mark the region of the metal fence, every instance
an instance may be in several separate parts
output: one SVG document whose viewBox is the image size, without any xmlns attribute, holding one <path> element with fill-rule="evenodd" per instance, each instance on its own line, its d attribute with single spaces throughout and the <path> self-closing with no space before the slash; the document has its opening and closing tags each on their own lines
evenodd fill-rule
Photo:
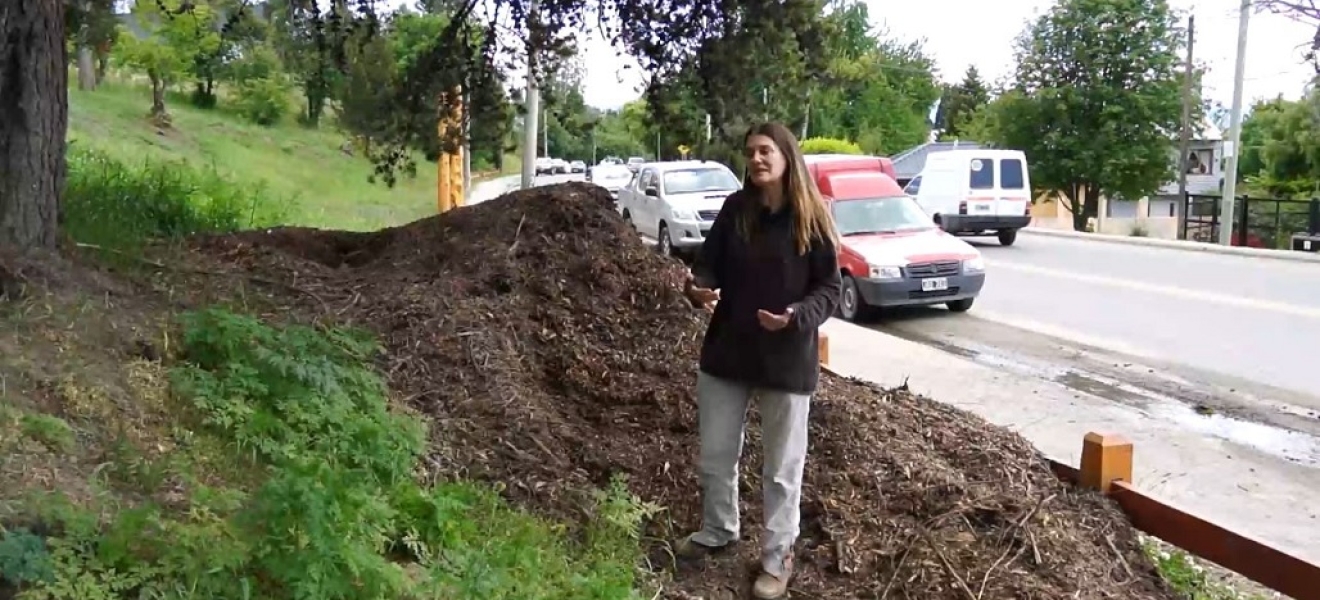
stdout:
<svg viewBox="0 0 1320 600">
<path fill-rule="evenodd" d="M 1320 232 L 1320 199 L 1303 200 L 1276 198 L 1255 198 L 1243 196 L 1236 199 L 1232 225 L 1232 245 L 1277 249 L 1290 249 L 1292 235 L 1303 233 L 1314 235 Z M 1215 195 L 1187 194 L 1184 203 L 1183 239 L 1213 243 L 1218 240 L 1219 229 L 1223 221 L 1221 213 L 1221 196 Z"/>
</svg>

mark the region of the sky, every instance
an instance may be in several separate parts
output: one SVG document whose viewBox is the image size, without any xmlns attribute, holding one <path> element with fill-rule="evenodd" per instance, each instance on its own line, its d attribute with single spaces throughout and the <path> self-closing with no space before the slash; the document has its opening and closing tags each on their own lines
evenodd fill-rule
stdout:
<svg viewBox="0 0 1320 600">
<path fill-rule="evenodd" d="M 905 40 L 923 39 L 928 53 L 935 59 L 942 80 L 957 83 L 969 66 L 975 65 L 985 80 L 993 82 L 1009 75 L 1013 64 L 1013 42 L 1030 18 L 1054 3 L 1050 0 L 913 0 L 905 2 L 867 0 L 874 25 L 885 27 L 890 34 Z M 1248 108 L 1254 99 L 1272 98 L 1282 93 L 1286 98 L 1298 98 L 1313 69 L 1302 61 L 1300 45 L 1309 43 L 1315 28 L 1275 14 L 1253 13 L 1250 19 L 1242 105 Z M 1195 14 L 1196 25 L 1195 60 L 1208 68 L 1204 91 L 1207 98 L 1231 106 L 1238 25 L 1239 0 L 1171 0 L 1175 9 Z M 585 53 L 589 58 L 584 93 L 587 104 L 601 108 L 616 108 L 640 96 L 641 73 L 633 59 L 620 55 L 594 32 L 583 43 Z"/>
</svg>

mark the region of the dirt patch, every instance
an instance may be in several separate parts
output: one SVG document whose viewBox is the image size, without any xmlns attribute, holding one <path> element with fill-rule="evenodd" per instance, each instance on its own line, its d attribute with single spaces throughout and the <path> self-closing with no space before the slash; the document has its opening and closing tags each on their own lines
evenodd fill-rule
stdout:
<svg viewBox="0 0 1320 600">
<path fill-rule="evenodd" d="M 651 526 L 653 538 L 670 540 L 699 526 L 699 489 L 693 468 L 697 447 L 693 383 L 706 316 L 681 297 L 682 267 L 645 250 L 602 189 L 575 183 L 524 191 L 386 232 L 358 235 L 294 229 L 196 240 L 206 270 L 236 270 L 288 284 L 274 289 L 288 313 L 363 326 L 381 335 L 389 353 L 382 365 L 397 393 L 433 420 L 430 469 L 438 477 L 464 476 L 505 483 L 510 498 L 543 514 L 579 518 L 585 487 L 603 485 L 613 473 L 627 473 L 634 493 L 669 508 L 669 515 Z M 1053 476 L 1041 455 L 1024 439 L 968 413 L 909 394 L 826 375 L 814 406 L 795 593 L 814 598 L 1171 598 L 1120 512 L 1099 496 L 1068 488 Z M 665 592 L 670 598 L 741 596 L 754 573 L 759 523 L 759 431 L 753 418 L 743 467 L 744 541 L 738 552 L 696 568 L 676 566 L 664 557 L 665 542 L 654 542 L 653 566 L 674 575 Z"/>
<path fill-rule="evenodd" d="M 0 273 L 9 273 L 22 289 L 0 304 L 0 521 L 24 512 L 28 492 L 55 491 L 79 503 L 96 495 L 94 472 L 122 467 L 126 461 L 154 461 L 173 450 L 167 430 L 176 420 L 165 401 L 167 387 L 161 357 L 170 311 L 158 293 L 79 258 L 77 250 L 69 247 L 63 254 L 0 252 Z"/>
</svg>

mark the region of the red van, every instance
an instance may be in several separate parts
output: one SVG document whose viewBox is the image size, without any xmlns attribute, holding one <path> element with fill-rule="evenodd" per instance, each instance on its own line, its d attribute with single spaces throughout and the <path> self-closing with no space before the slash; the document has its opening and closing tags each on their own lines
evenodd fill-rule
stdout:
<svg viewBox="0 0 1320 600">
<path fill-rule="evenodd" d="M 978 249 L 942 230 L 896 183 L 892 163 L 886 158 L 867 156 L 831 155 L 807 155 L 806 161 L 813 180 L 830 207 L 842 239 L 839 255 L 843 284 L 840 311 L 842 317 L 851 321 L 867 320 L 884 307 L 943 304 L 953 312 L 968 311 L 985 283 L 985 262 Z"/>
</svg>

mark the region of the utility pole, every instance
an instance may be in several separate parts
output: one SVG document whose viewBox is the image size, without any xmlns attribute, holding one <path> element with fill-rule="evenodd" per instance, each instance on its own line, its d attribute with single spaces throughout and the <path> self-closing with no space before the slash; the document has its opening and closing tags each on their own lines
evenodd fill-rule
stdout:
<svg viewBox="0 0 1320 600">
<path fill-rule="evenodd" d="M 537 82 L 538 61 L 536 44 L 541 39 L 537 31 L 540 22 L 537 16 L 538 4 L 537 0 L 531 0 L 528 16 L 528 33 L 527 80 L 525 97 L 523 155 L 521 178 L 521 189 L 529 189 L 535 185 L 535 165 L 537 156 L 538 118 L 540 114 L 540 92 Z"/>
<path fill-rule="evenodd" d="M 1230 124 L 1231 134 L 1225 151 L 1227 163 L 1224 173 L 1224 183 L 1222 191 L 1218 241 L 1223 245 L 1231 245 L 1233 237 L 1234 207 L 1240 150 L 1242 115 L 1242 102 L 1249 18 L 1252 4 L 1250 0 L 1241 0 L 1234 80 L 1234 85 Z M 1246 228 L 1246 222 L 1241 225 Z"/>
<path fill-rule="evenodd" d="M 543 108 L 542 111 L 541 121 L 542 125 L 543 147 L 543 156 L 548 157 L 550 156 L 548 148 L 548 109 Z"/>
<path fill-rule="evenodd" d="M 1176 204 L 1176 212 L 1177 218 L 1176 229 L 1179 239 L 1184 239 L 1186 216 L 1186 212 L 1188 156 L 1190 152 L 1191 132 L 1191 115 L 1193 99 L 1193 48 L 1195 36 L 1194 15 L 1188 17 L 1187 42 L 1184 81 L 1182 96 L 1181 132 L 1179 149 L 1178 200 Z"/>
</svg>

